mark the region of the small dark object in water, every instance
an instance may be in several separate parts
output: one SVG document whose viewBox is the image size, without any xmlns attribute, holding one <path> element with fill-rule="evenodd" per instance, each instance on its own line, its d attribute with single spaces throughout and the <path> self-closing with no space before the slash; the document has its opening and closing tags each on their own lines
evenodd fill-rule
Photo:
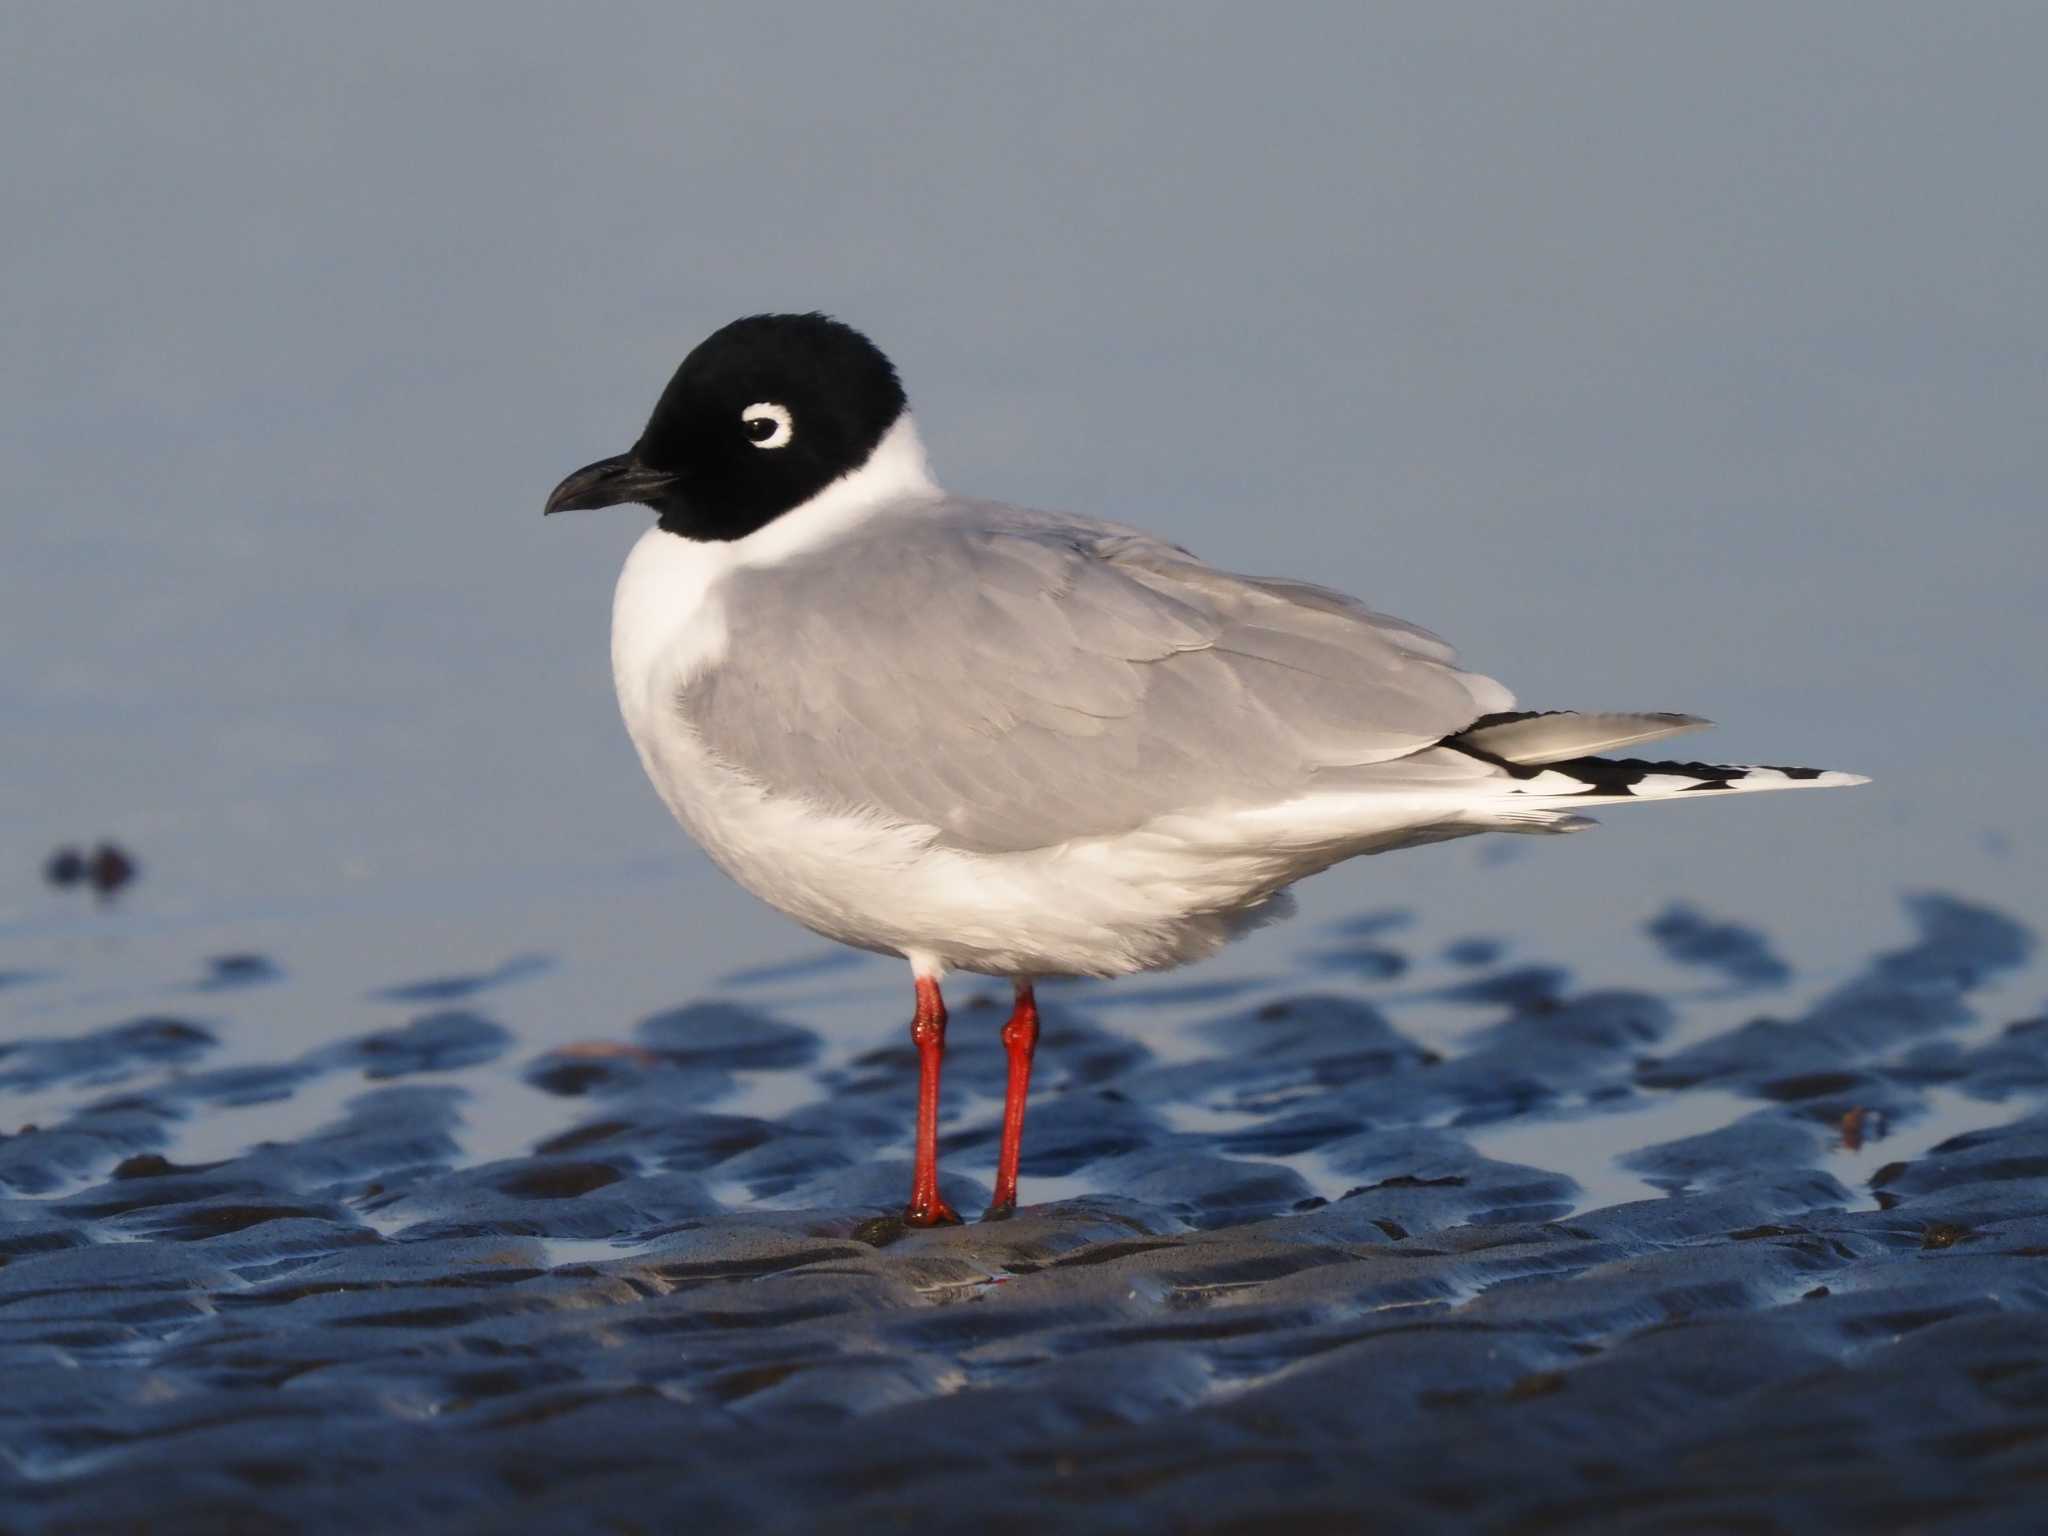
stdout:
<svg viewBox="0 0 2048 1536">
<path fill-rule="evenodd" d="M 135 862 L 122 848 L 108 841 L 102 841 L 89 855 L 69 846 L 58 849 L 45 863 L 44 876 L 47 883 L 63 889 L 81 883 L 89 884 L 101 899 L 109 898 L 134 880 L 138 872 Z"/>
<path fill-rule="evenodd" d="M 102 842 L 92 854 L 87 873 L 90 882 L 97 895 L 104 899 L 112 896 L 131 882 L 137 875 L 137 867 L 131 858 L 119 847 L 109 842 Z"/>
<path fill-rule="evenodd" d="M 281 973 L 276 965 L 266 956 L 254 953 L 232 953 L 210 957 L 207 962 L 208 974 L 198 985 L 201 990 L 219 990 L 274 981 L 280 979 Z"/>
<path fill-rule="evenodd" d="M 1497 940 L 1481 937 L 1470 937 L 1453 942 L 1443 951 L 1446 962 L 1462 967 L 1478 967 L 1493 964 L 1505 953 L 1505 945 Z"/>
</svg>

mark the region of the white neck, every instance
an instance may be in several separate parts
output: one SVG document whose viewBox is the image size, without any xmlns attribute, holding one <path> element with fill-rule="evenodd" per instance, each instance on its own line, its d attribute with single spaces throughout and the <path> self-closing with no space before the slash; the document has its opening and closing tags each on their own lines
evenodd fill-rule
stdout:
<svg viewBox="0 0 2048 1536">
<path fill-rule="evenodd" d="M 622 571 L 614 599 L 613 656 L 622 707 L 638 741 L 641 713 L 659 708 L 648 702 L 651 679 L 657 694 L 722 655 L 726 635 L 717 587 L 736 568 L 776 564 L 832 540 L 886 507 L 935 500 L 943 494 L 933 478 L 915 423 L 906 409 L 859 468 L 833 482 L 803 504 L 737 541 L 694 541 L 651 527 L 636 544 Z"/>
<path fill-rule="evenodd" d="M 807 550 L 858 524 L 870 513 L 889 503 L 933 499 L 943 494 L 931 473 L 928 457 L 912 415 L 905 408 L 862 465 L 826 486 L 809 500 L 728 547 L 734 564 L 753 565 L 772 564 Z"/>
</svg>

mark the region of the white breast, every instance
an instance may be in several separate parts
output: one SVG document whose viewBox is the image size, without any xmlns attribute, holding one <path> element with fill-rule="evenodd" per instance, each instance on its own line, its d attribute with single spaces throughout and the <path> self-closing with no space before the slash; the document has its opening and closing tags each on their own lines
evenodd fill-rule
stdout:
<svg viewBox="0 0 2048 1536">
<path fill-rule="evenodd" d="M 737 569 L 773 564 L 839 536 L 883 507 L 939 495 L 913 421 L 906 412 L 863 467 L 742 541 L 697 543 L 653 528 L 634 545 L 615 591 L 612 642 L 614 680 L 624 722 L 650 780 L 674 815 L 719 865 L 753 893 L 805 924 L 843 942 L 903 952 L 912 938 L 892 924 L 874 924 L 864 914 L 888 908 L 890 884 L 922 853 L 927 839 L 914 829 L 827 813 L 795 798 L 773 796 L 705 751 L 679 710 L 682 685 L 723 657 L 728 640 L 723 604 L 726 578 Z"/>
</svg>

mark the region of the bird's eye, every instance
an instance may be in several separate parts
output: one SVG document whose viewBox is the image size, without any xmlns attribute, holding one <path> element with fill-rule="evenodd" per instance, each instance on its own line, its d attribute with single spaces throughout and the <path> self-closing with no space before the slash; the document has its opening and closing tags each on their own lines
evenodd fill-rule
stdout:
<svg viewBox="0 0 2048 1536">
<path fill-rule="evenodd" d="M 754 447 L 765 449 L 776 449 L 787 445 L 793 437 L 792 415 L 787 408 L 779 404 L 763 402 L 750 405 L 741 412 L 742 426 Z"/>
</svg>

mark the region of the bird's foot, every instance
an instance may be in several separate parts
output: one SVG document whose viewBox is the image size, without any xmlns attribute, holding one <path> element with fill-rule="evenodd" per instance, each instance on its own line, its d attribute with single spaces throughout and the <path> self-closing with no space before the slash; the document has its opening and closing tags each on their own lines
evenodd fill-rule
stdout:
<svg viewBox="0 0 2048 1536">
<path fill-rule="evenodd" d="M 927 1201 L 914 1201 L 905 1208 L 903 1219 L 906 1226 L 928 1228 L 937 1226 L 962 1224 L 962 1219 L 952 1207 L 939 1196 L 934 1195 Z"/>
<path fill-rule="evenodd" d="M 992 1203 L 985 1210 L 980 1219 L 982 1222 L 1003 1221 L 1010 1219 L 1015 1215 L 1017 1207 L 1014 1201 L 998 1204 Z"/>
</svg>

